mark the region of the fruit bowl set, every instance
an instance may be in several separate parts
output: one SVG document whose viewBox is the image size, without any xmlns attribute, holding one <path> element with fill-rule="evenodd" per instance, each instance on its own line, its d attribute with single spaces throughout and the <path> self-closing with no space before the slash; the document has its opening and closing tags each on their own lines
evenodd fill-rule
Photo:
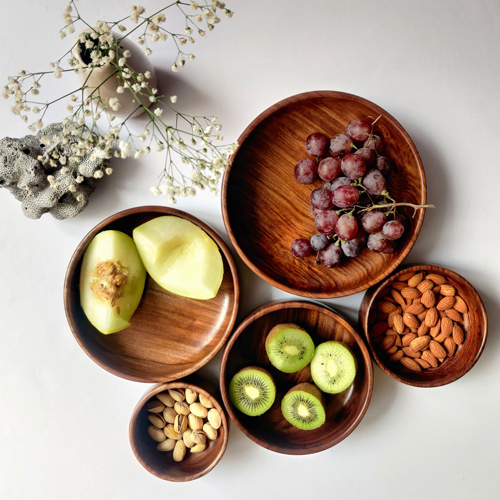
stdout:
<svg viewBox="0 0 500 500">
<path fill-rule="evenodd" d="M 487 316 L 479 295 L 465 279 L 446 268 L 424 265 L 396 270 L 417 240 L 424 218 L 424 210 L 417 210 L 402 245 L 392 255 L 365 251 L 332 270 L 316 264 L 314 259 L 296 259 L 290 252 L 290 243 L 298 236 L 315 231 L 309 212 L 309 187 L 294 181 L 293 166 L 303 153 L 305 137 L 319 130 L 332 136 L 356 118 L 379 117 L 377 127 L 383 135 L 388 153 L 397 167 L 387 182 L 394 197 L 416 205 L 426 204 L 425 174 L 417 149 L 401 125 L 379 106 L 354 95 L 328 91 L 303 93 L 279 102 L 258 116 L 243 133 L 222 184 L 222 213 L 227 233 L 239 256 L 258 276 L 284 291 L 307 298 L 336 298 L 367 290 L 359 313 L 364 339 L 347 321 L 328 307 L 305 300 L 269 303 L 256 309 L 234 329 L 239 305 L 239 283 L 233 257 L 221 237 L 205 223 L 183 211 L 155 206 L 133 208 L 108 217 L 88 233 L 77 248 L 69 264 L 64 287 L 64 304 L 69 325 L 79 345 L 98 365 L 117 376 L 136 381 L 161 383 L 148 391 L 135 407 L 130 424 L 130 444 L 139 462 L 151 473 L 170 481 L 188 481 L 205 475 L 219 462 L 227 446 L 228 424 L 225 412 L 252 441 L 275 452 L 296 455 L 320 452 L 342 441 L 357 427 L 367 410 L 373 390 L 372 355 L 379 367 L 400 382 L 421 387 L 432 387 L 449 383 L 463 375 L 477 362 L 486 342 Z M 166 291 L 148 275 L 141 300 L 126 329 L 104 336 L 88 320 L 80 303 L 80 275 L 84 253 L 95 236 L 105 230 L 117 230 L 131 236 L 135 227 L 164 215 L 185 219 L 202 229 L 216 244 L 223 261 L 223 280 L 215 297 L 208 300 L 189 299 Z M 357 367 L 353 384 L 338 394 L 324 394 L 325 423 L 314 430 L 301 430 L 285 421 L 280 403 L 293 386 L 312 382 L 310 366 L 289 374 L 273 368 L 266 350 L 266 337 L 276 325 L 293 325 L 308 332 L 316 347 L 323 342 L 338 341 L 352 352 Z M 260 416 L 249 416 L 237 410 L 230 397 L 230 383 L 234 376 L 247 366 L 270 372 L 274 380 L 276 398 L 270 409 Z M 158 450 L 169 447 L 168 432 L 177 432 L 199 402 L 187 401 L 192 393 L 219 415 L 217 438 L 203 443 L 201 454 L 183 451 L 181 458 L 176 447 L 169 455 Z M 193 373 L 210 361 L 225 344 L 219 374 L 221 396 Z M 432 273 L 442 276 L 442 285 L 432 282 Z M 167 420 L 175 404 L 177 420 Z M 180 393 L 179 401 L 165 402 Z"/>
</svg>

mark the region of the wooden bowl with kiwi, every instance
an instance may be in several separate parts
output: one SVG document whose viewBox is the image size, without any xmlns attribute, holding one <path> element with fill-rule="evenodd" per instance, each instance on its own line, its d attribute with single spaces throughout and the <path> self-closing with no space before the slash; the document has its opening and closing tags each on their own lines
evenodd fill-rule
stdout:
<svg viewBox="0 0 500 500">
<path fill-rule="evenodd" d="M 131 417 L 129 429 L 130 444 L 137 459 L 146 470 L 162 479 L 177 482 L 186 482 L 202 477 L 213 469 L 221 459 L 227 447 L 228 435 L 228 423 L 224 409 L 215 396 L 215 390 L 198 377 L 192 376 L 182 380 L 158 385 L 148 390 L 138 403 Z M 176 425 L 182 427 L 175 430 Z"/>
<path fill-rule="evenodd" d="M 64 285 L 64 305 L 69 326 L 78 343 L 88 356 L 100 366 L 113 374 L 130 380 L 144 382 L 163 382 L 177 379 L 192 373 L 211 360 L 222 347 L 231 333 L 237 314 L 239 302 L 239 286 L 236 268 L 230 251 L 220 236 L 209 226 L 190 214 L 171 208 L 156 206 L 142 206 L 116 213 L 95 226 L 83 239 L 76 249 L 69 264 Z M 184 296 L 165 290 L 150 274 L 143 271 L 144 288 L 142 294 L 137 297 L 138 306 L 128 321 L 130 325 L 119 331 L 105 334 L 96 327 L 95 318 L 89 319 L 83 308 L 82 297 L 90 294 L 86 282 L 82 282 L 83 268 L 87 251 L 101 235 L 121 233 L 120 238 L 128 243 L 127 249 L 135 250 L 133 237 L 139 228 L 164 218 L 184 225 L 180 228 L 184 231 L 185 225 L 210 246 L 210 250 L 217 258 L 222 274 L 222 280 L 213 298 L 201 299 Z M 112 317 L 114 323 L 118 322 L 128 303 L 123 301 L 130 297 L 126 288 L 112 305 L 112 309 L 96 319 Z M 107 262 L 110 252 L 123 252 L 114 238 L 100 250 L 92 253 L 98 258 Z M 127 255 L 119 255 L 117 268 L 124 267 L 128 280 L 124 287 L 135 286 L 131 268 L 125 262 L 130 254 L 127 250 Z M 106 280 L 94 272 L 89 276 L 98 283 Z M 178 241 L 178 248 L 189 247 L 190 242 Z M 103 304 L 99 301 L 94 311 L 101 312 Z M 199 265 L 193 268 L 199 272 Z"/>
<path fill-rule="evenodd" d="M 361 421 L 369 405 L 373 387 L 373 373 L 370 355 L 362 339 L 351 325 L 334 311 L 318 304 L 304 301 L 286 301 L 266 304 L 253 311 L 238 327 L 230 339 L 223 353 L 220 370 L 220 386 L 224 404 L 231 418 L 248 437 L 261 446 L 279 453 L 295 455 L 311 454 L 330 448 L 347 437 Z"/>
<path fill-rule="evenodd" d="M 366 292 L 360 308 L 359 321 L 364 331 L 368 346 L 378 366 L 386 373 L 400 382 L 417 387 L 438 387 L 454 382 L 464 375 L 475 365 L 482 353 L 487 339 L 487 316 L 485 307 L 478 293 L 466 279 L 454 271 L 438 265 L 420 264 L 402 267 L 381 283 Z"/>
</svg>

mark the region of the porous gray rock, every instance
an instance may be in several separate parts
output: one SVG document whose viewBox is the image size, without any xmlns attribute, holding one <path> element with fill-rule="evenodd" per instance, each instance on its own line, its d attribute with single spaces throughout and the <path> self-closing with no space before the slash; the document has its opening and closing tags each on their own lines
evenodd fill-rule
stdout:
<svg viewBox="0 0 500 500">
<path fill-rule="evenodd" d="M 66 144 L 55 144 L 50 140 L 57 136 L 62 137 L 63 126 L 60 122 L 43 128 L 35 135 L 28 135 L 19 139 L 6 137 L 0 141 L 0 186 L 9 190 L 17 200 L 21 202 L 23 213 L 28 218 L 37 219 L 47 212 L 57 219 L 65 219 L 74 217 L 86 207 L 90 196 L 95 188 L 94 171 L 103 169 L 110 160 L 92 157 L 92 149 L 85 152 L 78 167 L 79 173 L 84 179 L 82 183 L 75 183 L 71 165 L 67 164 L 63 165 L 60 161 L 54 159 L 51 154 L 57 148 L 57 156 L 69 158 L 73 155 L 71 148 L 78 140 L 70 135 Z M 43 142 L 48 138 L 49 146 Z"/>
</svg>

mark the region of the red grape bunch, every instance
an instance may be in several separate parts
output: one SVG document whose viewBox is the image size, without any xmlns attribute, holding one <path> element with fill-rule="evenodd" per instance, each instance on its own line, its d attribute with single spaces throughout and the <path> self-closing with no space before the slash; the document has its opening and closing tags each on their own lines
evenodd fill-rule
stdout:
<svg viewBox="0 0 500 500">
<path fill-rule="evenodd" d="M 291 251 L 294 256 L 303 258 L 315 253 L 317 262 L 329 268 L 339 265 L 343 255 L 350 258 L 358 256 L 366 246 L 373 251 L 389 255 L 395 251 L 397 243 L 408 229 L 410 222 L 404 214 L 397 211 L 397 206 L 406 205 L 416 208 L 430 207 L 397 202 L 391 197 L 387 187 L 387 179 L 394 167 L 390 159 L 384 155 L 384 143 L 382 137 L 374 133 L 374 125 L 378 119 L 372 122 L 356 119 L 347 124 L 346 133 L 338 134 L 330 139 L 324 134 L 316 132 L 308 136 L 305 142 L 305 150 L 313 158 L 306 158 L 299 161 L 294 168 L 295 179 L 301 184 L 313 184 L 318 178 L 323 181 L 323 186 L 313 190 L 310 195 L 310 210 L 315 222 L 317 233 L 310 238 L 301 237 L 292 242 Z"/>
</svg>

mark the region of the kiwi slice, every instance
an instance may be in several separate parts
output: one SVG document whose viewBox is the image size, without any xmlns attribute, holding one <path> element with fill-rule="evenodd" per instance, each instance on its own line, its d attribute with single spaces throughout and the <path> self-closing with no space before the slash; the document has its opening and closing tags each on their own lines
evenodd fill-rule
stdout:
<svg viewBox="0 0 500 500">
<path fill-rule="evenodd" d="M 353 383 L 356 373 L 357 365 L 356 360 L 350 349 L 341 342 L 333 341 L 328 341 L 317 346 L 314 356 L 311 362 L 311 375 L 314 382 L 322 391 L 332 394 L 336 394 L 344 391 Z"/>
<path fill-rule="evenodd" d="M 278 324 L 268 334 L 265 345 L 267 354 L 272 365 L 279 370 L 286 373 L 293 373 L 305 367 L 311 360 L 314 354 L 314 344 L 309 334 L 299 326 L 291 324 Z"/>
<path fill-rule="evenodd" d="M 258 367 L 251 366 L 238 371 L 231 380 L 229 386 L 229 398 L 234 407 L 243 413 L 249 416 L 258 416 L 264 413 L 271 407 L 274 402 L 276 394 L 276 390 L 274 381 L 271 375 L 265 370 Z"/>
<path fill-rule="evenodd" d="M 302 430 L 310 430 L 318 428 L 325 422 L 326 416 L 321 392 L 315 385 L 308 383 L 302 383 L 292 388 L 284 397 L 281 404 L 281 407 L 284 418 L 292 425 Z"/>
</svg>

